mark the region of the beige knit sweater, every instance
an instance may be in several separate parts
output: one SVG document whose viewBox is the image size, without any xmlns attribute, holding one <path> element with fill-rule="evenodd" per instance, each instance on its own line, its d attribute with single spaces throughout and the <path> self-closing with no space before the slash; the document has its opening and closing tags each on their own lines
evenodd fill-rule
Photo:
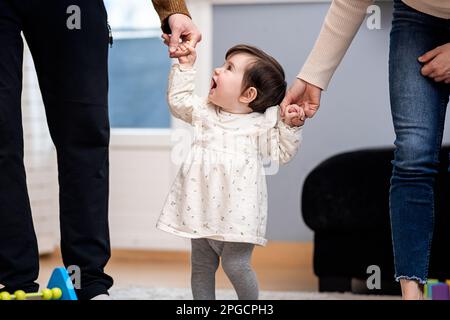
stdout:
<svg viewBox="0 0 450 320">
<path fill-rule="evenodd" d="M 164 33 L 171 33 L 170 28 L 168 24 L 168 17 L 173 14 L 180 13 L 185 15 L 190 16 L 184 0 L 152 0 L 153 5 L 159 16 L 161 21 L 161 27 Z"/>
<path fill-rule="evenodd" d="M 324 22 L 319 36 L 306 62 L 297 77 L 306 81 L 325 90 L 327 87 L 336 69 L 340 63 L 351 43 L 365 17 L 368 6 L 375 2 L 372 0 L 333 0 Z M 427 14 L 446 19 L 450 19 L 450 0 L 401 0 L 407 5 Z"/>
</svg>

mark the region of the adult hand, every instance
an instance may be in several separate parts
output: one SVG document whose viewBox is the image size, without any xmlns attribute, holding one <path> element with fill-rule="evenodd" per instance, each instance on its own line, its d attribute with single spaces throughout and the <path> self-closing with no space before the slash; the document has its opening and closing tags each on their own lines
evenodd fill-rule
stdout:
<svg viewBox="0 0 450 320">
<path fill-rule="evenodd" d="M 180 43 L 180 38 L 182 42 L 189 41 L 191 46 L 195 48 L 197 43 L 201 41 L 202 36 L 201 34 L 191 19 L 187 16 L 183 14 L 174 14 L 168 17 L 168 22 L 172 33 L 170 36 L 166 35 L 163 35 L 165 42 L 169 47 L 169 54 L 171 58 L 177 58 L 181 55 L 177 51 L 178 46 Z M 164 37 L 167 36 L 168 40 Z"/>
<path fill-rule="evenodd" d="M 421 70 L 422 75 L 428 77 L 432 78 L 435 82 L 443 82 L 449 85 L 450 81 L 450 43 L 448 43 L 431 50 L 426 53 L 418 59 L 420 62 L 425 63 Z"/>
<path fill-rule="evenodd" d="M 297 78 L 292 86 L 288 90 L 284 99 L 280 105 L 281 109 L 281 114 L 284 115 L 286 107 L 292 104 L 296 104 L 301 106 L 305 113 L 306 118 L 312 118 L 315 114 L 319 108 L 320 104 L 321 94 L 322 89 L 307 82 L 301 79 Z"/>
</svg>

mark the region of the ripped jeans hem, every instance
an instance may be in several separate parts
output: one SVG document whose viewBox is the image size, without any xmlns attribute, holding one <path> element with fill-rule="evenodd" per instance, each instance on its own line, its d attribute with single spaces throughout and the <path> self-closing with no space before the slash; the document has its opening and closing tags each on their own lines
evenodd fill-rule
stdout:
<svg viewBox="0 0 450 320">
<path fill-rule="evenodd" d="M 427 279 L 423 279 L 416 276 L 396 276 L 395 279 L 398 283 L 401 279 L 411 280 L 415 280 L 419 282 L 421 284 L 425 284 L 427 283 Z"/>
</svg>

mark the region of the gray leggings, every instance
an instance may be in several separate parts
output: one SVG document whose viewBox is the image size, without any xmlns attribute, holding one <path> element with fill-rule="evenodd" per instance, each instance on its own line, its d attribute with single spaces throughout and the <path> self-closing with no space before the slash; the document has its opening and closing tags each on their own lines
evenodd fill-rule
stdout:
<svg viewBox="0 0 450 320">
<path fill-rule="evenodd" d="M 222 267 L 235 289 L 240 300 L 257 300 L 259 292 L 257 279 L 250 262 L 252 253 L 255 245 L 248 243 L 225 242 L 209 239 L 201 238 L 199 239 L 192 239 L 191 243 L 192 245 L 191 262 L 192 268 L 191 283 L 193 296 L 194 300 L 215 300 L 215 274 L 219 264 L 221 258 Z"/>
</svg>

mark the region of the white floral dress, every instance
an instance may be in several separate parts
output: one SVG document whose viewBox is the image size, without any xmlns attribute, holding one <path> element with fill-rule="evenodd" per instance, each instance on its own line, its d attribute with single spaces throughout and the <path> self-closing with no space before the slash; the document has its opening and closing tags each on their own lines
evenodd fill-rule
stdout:
<svg viewBox="0 0 450 320">
<path fill-rule="evenodd" d="M 291 160 L 297 151 L 301 140 L 301 127 L 289 127 L 279 118 L 279 106 L 269 107 L 264 114 L 255 112 L 248 114 L 234 114 L 223 111 L 194 94 L 195 69 L 184 70 L 176 63 L 172 68 L 169 76 L 168 97 L 170 111 L 176 117 L 194 126 L 194 136 L 190 152 L 181 167 L 166 199 L 157 224 L 158 229 L 180 236 L 191 238 L 207 238 L 224 241 L 249 243 L 265 245 L 267 241 L 265 237 L 267 218 L 267 193 L 265 173 L 268 169 L 263 166 L 263 159 L 273 160 L 269 167 L 275 171 L 278 163 L 285 163 Z"/>
</svg>

